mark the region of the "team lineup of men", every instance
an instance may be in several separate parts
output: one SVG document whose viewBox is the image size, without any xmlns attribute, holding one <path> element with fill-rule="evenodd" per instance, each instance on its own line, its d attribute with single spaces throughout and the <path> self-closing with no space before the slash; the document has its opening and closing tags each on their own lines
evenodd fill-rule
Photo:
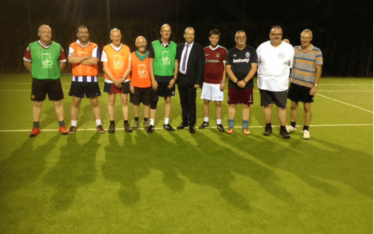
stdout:
<svg viewBox="0 0 374 234">
<path fill-rule="evenodd" d="M 179 130 L 188 128 L 191 134 L 195 134 L 196 116 L 196 103 L 197 89 L 201 87 L 201 97 L 204 101 L 204 120 L 199 129 L 209 128 L 210 101 L 215 102 L 216 121 L 217 129 L 221 132 L 225 132 L 222 122 L 222 105 L 227 76 L 229 80 L 228 85 L 228 127 L 226 132 L 230 134 L 234 133 L 234 122 L 237 104 L 242 104 L 242 130 L 245 135 L 249 135 L 250 106 L 254 103 L 253 96 L 254 83 L 253 78 L 257 72 L 258 84 L 265 121 L 264 137 L 272 133 L 272 116 L 273 104 L 276 104 L 280 126 L 280 135 L 286 139 L 290 138 L 290 133 L 296 131 L 297 108 L 300 101 L 304 103 L 304 116 L 303 139 L 310 139 L 309 125 L 311 120 L 311 104 L 317 91 L 322 72 L 323 57 L 320 49 L 311 44 L 313 33 L 308 29 L 303 30 L 300 35 L 301 46 L 292 47 L 287 39 L 282 40 L 283 30 L 280 26 L 272 26 L 269 34 L 270 40 L 263 43 L 256 49 L 246 44 L 247 38 L 245 31 L 239 30 L 235 35 L 236 46 L 228 51 L 219 45 L 220 33 L 216 28 L 209 32 L 210 45 L 204 48 L 194 41 L 196 31 L 191 27 L 186 28 L 184 32 L 185 42 L 178 45 L 169 39 L 172 33 L 170 25 L 164 23 L 160 30 L 161 38 L 150 43 L 150 50 L 146 49 L 148 44 L 145 37 L 139 35 L 135 41 L 136 51 L 131 53 L 130 48 L 121 43 L 122 35 L 120 30 L 115 28 L 110 31 L 111 44 L 104 46 L 101 55 L 97 44 L 91 42 L 88 28 L 82 25 L 77 28 L 77 41 L 70 44 L 67 59 L 72 66 L 72 80 L 69 94 L 73 99 L 71 110 L 71 128 L 67 129 L 64 120 L 64 111 L 62 103 L 64 96 L 60 80 L 61 72 L 67 63 L 65 53 L 62 46 L 52 40 L 52 29 L 47 25 L 40 25 L 38 32 L 39 40 L 28 45 L 23 59 L 25 67 L 33 76 L 31 96 L 33 103 L 33 128 L 29 136 L 34 137 L 40 134 L 40 119 L 43 102 L 48 94 L 49 101 L 53 101 L 59 124 L 59 131 L 63 134 L 74 134 L 78 128 L 78 117 L 82 99 L 88 98 L 92 107 L 98 132 L 105 133 L 101 119 L 101 111 L 98 98 L 101 94 L 98 81 L 98 61 L 102 61 L 105 80 L 103 89 L 108 95 L 109 133 L 115 133 L 115 110 L 116 94 L 120 95 L 125 131 L 130 133 L 135 129 L 140 129 L 139 113 L 142 102 L 144 118 L 143 126 L 149 135 L 154 132 L 157 106 L 159 97 L 164 97 L 164 129 L 172 132 L 176 131 L 170 124 L 171 99 L 175 94 L 175 85 L 178 85 L 182 115 L 182 123 L 176 128 Z M 286 127 L 287 111 L 286 112 L 287 98 L 291 100 L 290 125 Z M 134 124 L 130 127 L 128 100 L 133 104 Z"/>
</svg>

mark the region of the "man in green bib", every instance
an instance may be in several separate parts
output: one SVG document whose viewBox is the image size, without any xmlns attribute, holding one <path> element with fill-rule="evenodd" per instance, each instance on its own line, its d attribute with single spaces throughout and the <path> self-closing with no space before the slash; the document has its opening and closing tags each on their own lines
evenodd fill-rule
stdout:
<svg viewBox="0 0 374 234">
<path fill-rule="evenodd" d="M 165 102 L 164 113 L 164 122 L 163 129 L 173 132 L 174 128 L 169 124 L 169 118 L 171 106 L 171 96 L 175 96 L 175 83 L 178 72 L 178 68 L 175 64 L 175 60 L 177 49 L 177 45 L 174 41 L 170 41 L 171 29 L 168 24 L 161 25 L 160 35 L 161 33 L 161 39 L 152 42 L 151 44 L 149 56 L 150 64 L 150 73 L 152 82 L 153 94 L 151 95 L 150 114 L 150 125 L 147 131 L 148 134 L 153 133 L 154 129 L 156 112 L 158 100 L 159 97 L 164 97 Z"/>
<path fill-rule="evenodd" d="M 64 51 L 61 45 L 51 40 L 52 36 L 51 28 L 47 25 L 42 25 L 39 27 L 38 34 L 40 40 L 30 43 L 26 50 L 24 58 L 24 65 L 28 71 L 32 74 L 33 79 L 32 86 L 31 100 L 34 101 L 33 110 L 33 121 L 34 119 L 33 128 L 30 137 L 36 137 L 40 132 L 40 128 L 39 124 L 43 102 L 48 94 L 49 100 L 53 101 L 59 122 L 59 132 L 65 135 L 69 133 L 65 126 L 64 117 L 64 109 L 61 101 L 64 97 L 60 79 L 61 72 L 64 68 L 66 64 L 66 59 Z"/>
</svg>

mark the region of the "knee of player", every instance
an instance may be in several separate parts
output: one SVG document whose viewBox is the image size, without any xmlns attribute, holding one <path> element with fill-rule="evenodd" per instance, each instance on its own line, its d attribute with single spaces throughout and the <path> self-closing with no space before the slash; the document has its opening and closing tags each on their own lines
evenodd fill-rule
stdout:
<svg viewBox="0 0 374 234">
<path fill-rule="evenodd" d="M 204 104 L 210 104 L 210 100 L 204 100 Z M 217 103 L 217 102 L 216 102 Z M 217 105 L 217 104 L 216 105 Z"/>
<path fill-rule="evenodd" d="M 170 102 L 171 104 L 171 99 L 172 98 L 169 97 L 165 98 L 165 103 L 169 104 Z"/>
<path fill-rule="evenodd" d="M 216 107 L 221 107 L 222 105 L 222 103 L 218 101 L 216 102 L 215 103 Z"/>
<path fill-rule="evenodd" d="M 54 101 L 54 105 L 57 106 L 62 106 L 62 101 L 61 100 L 59 101 Z"/>
<path fill-rule="evenodd" d="M 297 109 L 298 107 L 298 103 L 296 102 L 291 102 L 291 109 Z"/>
</svg>

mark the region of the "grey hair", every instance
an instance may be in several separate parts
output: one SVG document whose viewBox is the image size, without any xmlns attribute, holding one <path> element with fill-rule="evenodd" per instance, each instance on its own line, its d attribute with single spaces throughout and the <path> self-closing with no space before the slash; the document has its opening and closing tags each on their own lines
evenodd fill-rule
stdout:
<svg viewBox="0 0 374 234">
<path fill-rule="evenodd" d="M 43 24 L 38 28 L 38 33 L 42 27 L 48 27 L 51 31 L 51 27 L 49 25 Z"/>
<path fill-rule="evenodd" d="M 143 39 L 147 42 L 146 38 L 143 36 L 138 36 L 135 40 L 135 44 L 139 38 L 145 38 Z"/>
<path fill-rule="evenodd" d="M 305 29 L 301 32 L 300 36 L 301 36 L 305 33 L 310 33 L 308 34 L 312 37 L 310 38 L 313 38 L 313 34 L 311 30 L 309 29 Z"/>
<path fill-rule="evenodd" d="M 112 35 L 112 32 L 115 31 L 119 31 L 120 35 L 121 33 L 121 31 L 119 29 L 115 28 L 113 28 L 112 30 L 111 28 L 110 35 Z"/>
</svg>

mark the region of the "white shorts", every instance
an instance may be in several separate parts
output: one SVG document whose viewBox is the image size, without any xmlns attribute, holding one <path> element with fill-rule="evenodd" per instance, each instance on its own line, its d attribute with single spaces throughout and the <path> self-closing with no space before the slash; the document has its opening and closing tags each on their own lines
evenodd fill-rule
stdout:
<svg viewBox="0 0 374 234">
<path fill-rule="evenodd" d="M 224 92 L 220 90 L 220 84 L 216 84 L 206 83 L 204 81 L 201 93 L 201 99 L 203 99 L 213 101 L 223 101 L 224 99 Z"/>
</svg>

